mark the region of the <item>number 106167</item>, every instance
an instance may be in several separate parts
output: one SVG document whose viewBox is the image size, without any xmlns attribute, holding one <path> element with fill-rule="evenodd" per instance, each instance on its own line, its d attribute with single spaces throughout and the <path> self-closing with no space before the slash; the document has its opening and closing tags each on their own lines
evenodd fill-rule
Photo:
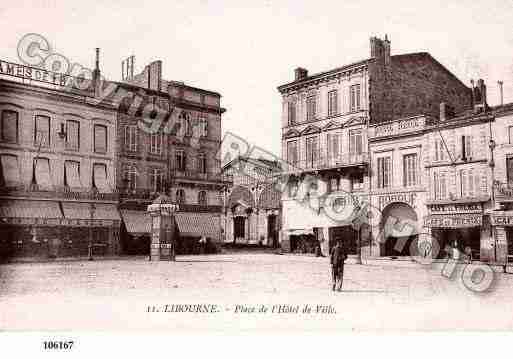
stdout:
<svg viewBox="0 0 513 359">
<path fill-rule="evenodd" d="M 73 346 L 74 342 L 75 341 L 45 341 L 43 342 L 44 346 L 44 350 L 71 350 Z"/>
</svg>

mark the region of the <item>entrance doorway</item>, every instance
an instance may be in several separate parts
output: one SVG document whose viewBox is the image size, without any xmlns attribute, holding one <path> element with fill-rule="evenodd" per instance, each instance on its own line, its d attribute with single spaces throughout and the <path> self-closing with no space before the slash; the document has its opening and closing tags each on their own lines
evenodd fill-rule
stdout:
<svg viewBox="0 0 513 359">
<path fill-rule="evenodd" d="M 267 234 L 268 242 L 267 244 L 272 246 L 273 248 L 277 248 L 278 246 L 278 232 L 276 226 L 276 215 L 269 215 L 267 219 Z"/>
<path fill-rule="evenodd" d="M 242 216 L 236 216 L 238 217 L 234 217 L 234 232 L 233 230 L 234 236 L 234 242 L 238 239 L 244 239 L 245 237 L 245 222 L 246 218 Z"/>
<path fill-rule="evenodd" d="M 331 253 L 331 249 L 335 244 L 335 243 L 339 237 L 343 242 L 346 247 L 347 254 L 353 255 L 357 255 L 358 235 L 358 231 L 351 226 L 340 226 L 336 227 L 330 227 L 328 231 L 329 235 L 329 248 Z"/>
<path fill-rule="evenodd" d="M 451 248 L 453 248 L 455 245 L 462 254 L 468 254 L 468 248 L 470 249 L 474 260 L 479 259 L 480 247 L 480 227 L 472 227 L 468 228 L 432 228 L 433 240 L 438 240 L 439 250 L 437 255 L 437 259 L 440 259 L 449 257 Z"/>
<path fill-rule="evenodd" d="M 384 236 L 384 241 L 381 245 L 381 252 L 383 256 L 390 256 L 394 257 L 403 256 L 416 256 L 418 252 L 417 245 L 418 236 L 417 225 L 417 214 L 411 206 L 405 203 L 396 202 L 390 204 L 384 208 L 380 225 L 380 229 Z"/>
</svg>

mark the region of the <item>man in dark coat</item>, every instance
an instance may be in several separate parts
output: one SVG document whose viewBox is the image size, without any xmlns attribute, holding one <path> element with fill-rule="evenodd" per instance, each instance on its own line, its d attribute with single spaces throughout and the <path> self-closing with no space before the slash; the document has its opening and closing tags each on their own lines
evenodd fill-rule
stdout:
<svg viewBox="0 0 513 359">
<path fill-rule="evenodd" d="M 335 291 L 337 280 L 339 284 L 338 287 L 338 291 L 341 291 L 343 279 L 344 266 L 344 262 L 347 258 L 347 255 L 341 239 L 338 239 L 335 245 L 332 249 L 330 255 L 330 261 L 332 269 L 332 279 L 333 281 L 332 290 Z"/>
</svg>

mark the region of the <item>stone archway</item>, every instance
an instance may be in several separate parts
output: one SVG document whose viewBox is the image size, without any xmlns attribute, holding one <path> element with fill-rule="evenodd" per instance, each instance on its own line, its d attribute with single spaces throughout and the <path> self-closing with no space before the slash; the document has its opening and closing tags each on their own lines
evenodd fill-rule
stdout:
<svg viewBox="0 0 513 359">
<path fill-rule="evenodd" d="M 387 205 L 382 211 L 380 225 L 380 253 L 384 256 L 416 256 L 417 254 L 415 250 L 418 237 L 418 217 L 416 212 L 409 204 L 401 202 L 394 202 Z"/>
</svg>

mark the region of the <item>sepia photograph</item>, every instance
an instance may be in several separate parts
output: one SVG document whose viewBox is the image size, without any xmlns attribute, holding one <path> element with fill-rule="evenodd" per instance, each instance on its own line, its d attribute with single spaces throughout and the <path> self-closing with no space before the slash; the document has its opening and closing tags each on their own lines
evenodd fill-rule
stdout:
<svg viewBox="0 0 513 359">
<path fill-rule="evenodd" d="M 4 44 L 0 50 L 0 331 L 4 333 L 50 332 L 163 333 L 250 333 L 254 334 L 507 332 L 513 329 L 513 3 L 509 1 L 275 1 L 112 1 L 2 0 L 0 18 Z M 81 340 L 64 335 L 47 335 L 37 343 L 39 352 L 72 352 Z"/>
</svg>

